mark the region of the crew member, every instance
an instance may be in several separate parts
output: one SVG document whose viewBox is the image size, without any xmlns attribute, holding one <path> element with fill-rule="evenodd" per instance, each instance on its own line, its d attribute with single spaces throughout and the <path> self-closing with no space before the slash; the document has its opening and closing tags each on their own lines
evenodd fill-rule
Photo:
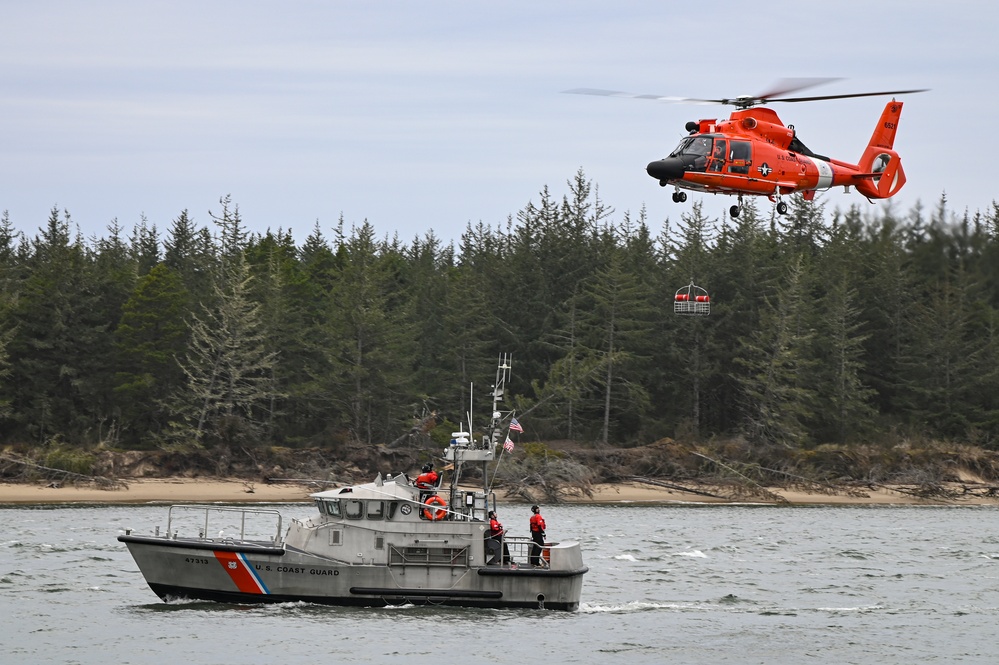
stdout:
<svg viewBox="0 0 999 665">
<path fill-rule="evenodd" d="M 529 561 L 532 566 L 537 567 L 543 567 L 541 556 L 545 542 L 545 535 L 546 524 L 544 519 L 540 513 L 540 507 L 534 504 L 531 508 L 533 514 L 530 519 L 530 530 L 533 543 L 532 542 Z"/>
<path fill-rule="evenodd" d="M 421 489 L 436 489 L 439 477 L 436 471 L 433 470 L 433 463 L 427 463 L 422 468 L 422 473 L 416 478 L 416 486 Z"/>
<path fill-rule="evenodd" d="M 506 532 L 502 525 L 497 519 L 497 515 L 495 511 L 489 511 L 488 516 L 490 520 L 489 524 L 488 539 L 493 541 L 498 544 L 502 542 L 502 563 L 507 564 L 513 562 L 507 545 L 503 538 Z M 498 556 L 499 550 L 498 546 L 494 549 Z M 488 563 L 495 563 L 495 557 Z"/>
</svg>

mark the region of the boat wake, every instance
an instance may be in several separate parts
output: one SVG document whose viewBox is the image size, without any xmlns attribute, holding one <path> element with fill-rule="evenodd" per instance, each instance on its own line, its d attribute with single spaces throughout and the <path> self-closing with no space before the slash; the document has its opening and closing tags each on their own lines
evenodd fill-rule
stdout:
<svg viewBox="0 0 999 665">
<path fill-rule="evenodd" d="M 658 611 L 672 611 L 688 609 L 689 605 L 675 603 L 642 601 L 632 601 L 627 603 L 606 605 L 598 604 L 581 603 L 578 611 L 582 614 L 599 614 L 603 613 L 624 614 L 638 613 Z"/>
</svg>

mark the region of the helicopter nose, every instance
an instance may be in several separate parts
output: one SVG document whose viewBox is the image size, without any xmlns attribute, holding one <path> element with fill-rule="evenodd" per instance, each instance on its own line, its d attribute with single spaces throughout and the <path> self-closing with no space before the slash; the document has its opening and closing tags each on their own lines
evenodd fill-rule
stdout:
<svg viewBox="0 0 999 665">
<path fill-rule="evenodd" d="M 684 164 L 680 159 L 673 157 L 650 162 L 646 169 L 649 175 L 663 183 L 668 181 L 682 178 L 684 171 Z"/>
</svg>

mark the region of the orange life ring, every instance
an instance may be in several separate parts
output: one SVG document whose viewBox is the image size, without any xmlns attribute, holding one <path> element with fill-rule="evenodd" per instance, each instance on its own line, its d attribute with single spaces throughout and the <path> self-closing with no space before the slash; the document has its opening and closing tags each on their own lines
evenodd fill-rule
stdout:
<svg viewBox="0 0 999 665">
<path fill-rule="evenodd" d="M 437 495 L 432 495 L 425 500 L 425 505 L 429 506 L 423 510 L 423 515 L 425 519 L 432 521 L 442 520 L 446 515 L 446 507 L 447 505 L 444 499 Z M 442 507 L 433 510 L 430 506 L 435 505 Z"/>
</svg>

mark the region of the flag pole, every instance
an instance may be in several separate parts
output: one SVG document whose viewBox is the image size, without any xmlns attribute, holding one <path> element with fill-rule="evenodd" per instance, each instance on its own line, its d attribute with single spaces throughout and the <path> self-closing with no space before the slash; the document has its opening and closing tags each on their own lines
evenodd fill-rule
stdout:
<svg viewBox="0 0 999 665">
<path fill-rule="evenodd" d="M 514 447 L 514 443 L 510 437 L 511 430 L 508 427 L 507 435 L 500 454 L 493 472 L 492 479 L 488 487 L 488 491 L 491 492 L 493 484 L 497 475 L 499 467 L 506 452 L 512 451 Z M 512 418 L 511 423 L 517 423 L 518 431 L 522 432 L 523 431 L 516 419 L 517 418 Z"/>
</svg>

